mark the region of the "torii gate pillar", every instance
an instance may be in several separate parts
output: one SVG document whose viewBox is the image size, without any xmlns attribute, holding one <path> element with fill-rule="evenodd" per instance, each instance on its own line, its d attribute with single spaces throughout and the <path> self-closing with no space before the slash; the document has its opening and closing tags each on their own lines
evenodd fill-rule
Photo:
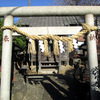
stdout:
<svg viewBox="0 0 100 100">
<path fill-rule="evenodd" d="M 2 63 L 1 78 L 1 100 L 10 100 L 10 90 L 11 76 L 11 63 L 12 59 L 11 61 L 12 53 L 12 31 L 8 29 L 7 29 L 3 31 L 3 38 L 2 42 L 3 40 L 2 55 Z M 13 17 L 14 16 L 8 15 L 4 17 L 4 26 L 12 26 L 13 24 Z"/>
<path fill-rule="evenodd" d="M 95 31 L 91 32 L 87 35 L 87 42 L 88 56 L 88 61 L 90 72 L 90 81 L 91 95 L 91 100 L 99 100 L 100 99 L 98 93 L 99 95 L 98 81 L 98 77 L 99 73 L 98 64 L 97 52 L 96 43 L 96 38 Z M 87 14 L 85 17 L 85 19 L 86 23 L 92 26 L 94 26 L 94 15 L 92 14 Z"/>
</svg>

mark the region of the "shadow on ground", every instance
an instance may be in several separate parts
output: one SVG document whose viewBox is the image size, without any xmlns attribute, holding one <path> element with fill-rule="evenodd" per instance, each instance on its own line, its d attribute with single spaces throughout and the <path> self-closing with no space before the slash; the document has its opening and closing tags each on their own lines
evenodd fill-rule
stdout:
<svg viewBox="0 0 100 100">
<path fill-rule="evenodd" d="M 90 95 L 89 83 L 81 83 L 73 78 L 73 75 L 42 75 L 43 77 L 43 79 L 39 80 L 37 78 L 33 79 L 34 78 L 29 79 L 29 83 L 25 83 L 23 76 L 24 75 L 18 74 L 16 76 L 17 81 L 15 82 L 13 87 L 12 90 L 12 98 L 15 98 L 11 100 L 32 100 L 33 97 L 34 99 L 35 100 L 90 100 L 90 96 L 89 93 Z"/>
<path fill-rule="evenodd" d="M 89 86 L 90 88 L 89 83 L 81 83 L 74 79 L 72 79 L 74 78 L 70 76 L 56 75 L 58 76 L 48 77 L 50 76 L 45 76 L 45 80 L 41 81 L 41 83 L 46 91 L 47 91 L 50 96 L 51 96 L 52 100 L 90 100 L 89 89 L 90 91 Z M 42 100 L 46 100 L 49 98 L 45 98 L 47 96 L 43 97 L 44 99 Z"/>
</svg>

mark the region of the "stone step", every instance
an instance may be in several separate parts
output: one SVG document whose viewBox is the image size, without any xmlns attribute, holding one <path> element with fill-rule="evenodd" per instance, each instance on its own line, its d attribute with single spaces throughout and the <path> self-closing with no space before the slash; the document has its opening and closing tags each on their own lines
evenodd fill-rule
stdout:
<svg viewBox="0 0 100 100">
<path fill-rule="evenodd" d="M 58 73 L 58 69 L 53 69 L 55 68 L 51 69 L 44 69 L 38 70 L 38 73 L 41 74 L 57 74 Z"/>
<path fill-rule="evenodd" d="M 59 61 L 40 61 L 42 64 L 47 63 L 59 63 Z"/>
<path fill-rule="evenodd" d="M 58 68 L 58 66 L 56 65 L 41 65 L 41 68 L 51 68 L 49 67 L 53 68 L 51 67 Z"/>
</svg>

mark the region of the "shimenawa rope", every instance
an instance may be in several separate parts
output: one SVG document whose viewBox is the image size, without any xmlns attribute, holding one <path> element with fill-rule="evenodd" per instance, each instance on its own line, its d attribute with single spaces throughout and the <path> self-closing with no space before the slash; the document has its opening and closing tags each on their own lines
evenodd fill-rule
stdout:
<svg viewBox="0 0 100 100">
<path fill-rule="evenodd" d="M 44 41 L 45 49 L 44 53 L 47 57 L 49 54 L 48 47 L 48 43 L 47 39 L 51 39 L 54 40 L 54 53 L 55 55 L 59 55 L 59 51 L 58 42 L 60 39 L 62 42 L 66 42 L 67 40 L 68 44 L 68 48 L 69 52 L 73 51 L 73 47 L 72 42 L 73 38 L 77 39 L 83 35 L 86 34 L 90 33 L 92 31 L 97 30 L 97 27 L 95 26 L 89 26 L 88 24 L 84 23 L 83 25 L 82 23 L 83 30 L 77 34 L 73 35 L 69 37 L 62 36 L 62 37 L 55 35 L 53 35 L 49 34 L 40 36 L 36 35 L 30 35 L 20 30 L 15 26 L 5 26 L 1 27 L 2 30 L 9 29 L 18 33 L 26 36 L 32 39 L 33 41 L 32 45 L 33 44 L 34 45 L 32 49 L 33 50 L 33 54 L 36 54 L 35 45 L 35 41 L 33 40 L 43 40 Z"/>
</svg>

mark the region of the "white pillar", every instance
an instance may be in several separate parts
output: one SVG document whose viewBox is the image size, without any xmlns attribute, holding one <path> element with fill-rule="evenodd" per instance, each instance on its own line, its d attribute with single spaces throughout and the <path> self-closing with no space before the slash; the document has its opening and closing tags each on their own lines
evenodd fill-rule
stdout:
<svg viewBox="0 0 100 100">
<path fill-rule="evenodd" d="M 10 100 L 10 90 L 11 76 L 11 63 L 12 59 L 11 61 L 12 55 L 12 32 L 8 29 L 7 29 L 3 31 L 3 38 L 2 42 L 3 40 L 2 53 L 2 64 L 1 79 L 1 100 Z M 4 26 L 12 26 L 13 24 L 13 16 L 9 15 L 8 15 L 4 17 Z"/>
<path fill-rule="evenodd" d="M 98 63 L 97 53 L 96 42 L 96 38 L 95 31 L 91 32 L 87 35 L 87 42 L 88 56 L 88 60 L 90 72 L 90 80 L 91 94 L 91 100 L 99 100 L 100 98 L 98 98 L 99 89 L 98 86 L 98 74 L 99 76 Z M 94 18 L 93 14 L 87 14 L 85 17 L 85 22 L 92 26 L 94 26 Z"/>
</svg>

